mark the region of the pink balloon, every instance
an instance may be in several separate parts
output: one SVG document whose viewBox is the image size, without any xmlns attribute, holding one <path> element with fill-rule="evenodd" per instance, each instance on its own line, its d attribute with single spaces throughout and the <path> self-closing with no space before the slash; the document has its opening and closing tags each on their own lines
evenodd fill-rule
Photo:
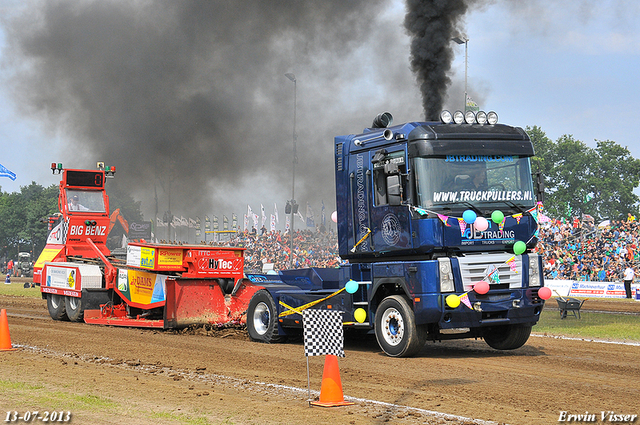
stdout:
<svg viewBox="0 0 640 425">
<path fill-rule="evenodd" d="M 475 222 L 474 224 L 475 228 L 479 231 L 485 231 L 488 227 L 489 224 L 485 217 L 477 217 Z"/>
<path fill-rule="evenodd" d="M 331 217 L 332 221 L 335 223 L 337 223 L 337 211 L 333 211 L 335 212 L 332 212 Z"/>
<path fill-rule="evenodd" d="M 489 283 L 483 280 L 478 282 L 473 286 L 473 290 L 478 294 L 482 295 L 488 293 L 488 292 L 490 288 Z"/>
<path fill-rule="evenodd" d="M 552 294 L 552 292 L 550 288 L 546 287 L 539 288 L 538 295 L 541 299 L 546 300 L 550 298 Z"/>
</svg>

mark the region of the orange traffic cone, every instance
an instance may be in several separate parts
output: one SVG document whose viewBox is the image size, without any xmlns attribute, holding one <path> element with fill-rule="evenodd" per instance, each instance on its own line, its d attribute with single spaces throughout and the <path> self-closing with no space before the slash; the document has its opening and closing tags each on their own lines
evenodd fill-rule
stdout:
<svg viewBox="0 0 640 425">
<path fill-rule="evenodd" d="M 319 401 L 312 402 L 309 404 L 325 407 L 343 406 L 348 405 L 353 405 L 354 403 L 344 401 L 343 393 L 338 364 L 338 358 L 334 355 L 326 355 Z"/>
<path fill-rule="evenodd" d="M 12 347 L 9 331 L 7 316 L 6 309 L 2 309 L 0 312 L 0 351 L 6 351 L 17 350 Z"/>
</svg>

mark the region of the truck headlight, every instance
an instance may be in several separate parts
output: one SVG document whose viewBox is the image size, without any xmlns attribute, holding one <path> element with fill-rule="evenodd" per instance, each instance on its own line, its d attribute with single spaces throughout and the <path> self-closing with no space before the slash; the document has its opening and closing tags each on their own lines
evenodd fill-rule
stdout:
<svg viewBox="0 0 640 425">
<path fill-rule="evenodd" d="M 438 258 L 439 272 L 440 293 L 450 292 L 454 292 L 455 290 L 454 282 L 453 278 L 451 262 L 449 258 Z"/>
<path fill-rule="evenodd" d="M 536 287 L 541 285 L 540 272 L 538 258 L 539 258 L 538 254 L 529 254 L 529 287 Z"/>
</svg>

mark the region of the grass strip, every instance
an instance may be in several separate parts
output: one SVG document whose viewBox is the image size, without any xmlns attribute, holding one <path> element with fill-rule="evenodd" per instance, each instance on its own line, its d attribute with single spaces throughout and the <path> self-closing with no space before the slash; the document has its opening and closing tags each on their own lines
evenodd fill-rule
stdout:
<svg viewBox="0 0 640 425">
<path fill-rule="evenodd" d="M 538 333 L 546 333 L 552 335 L 561 335 L 575 337 L 620 340 L 640 341 L 640 317 L 636 315 L 609 313 L 600 313 L 585 311 L 581 311 L 579 319 L 570 314 L 564 319 L 561 318 L 558 310 L 546 309 L 542 312 L 539 323 L 532 330 Z"/>
</svg>

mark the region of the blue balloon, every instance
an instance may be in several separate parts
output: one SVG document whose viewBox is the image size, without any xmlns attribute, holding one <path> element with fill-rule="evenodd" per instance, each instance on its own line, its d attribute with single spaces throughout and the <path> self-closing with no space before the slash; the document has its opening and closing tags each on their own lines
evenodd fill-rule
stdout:
<svg viewBox="0 0 640 425">
<path fill-rule="evenodd" d="M 358 289 L 359 286 L 357 282 L 353 280 L 349 280 L 345 285 L 345 290 L 350 294 L 351 294 L 355 293 Z"/>
<path fill-rule="evenodd" d="M 465 210 L 462 217 L 464 221 L 468 224 L 473 224 L 475 221 L 477 217 L 476 213 L 474 211 L 470 210 Z"/>
</svg>

